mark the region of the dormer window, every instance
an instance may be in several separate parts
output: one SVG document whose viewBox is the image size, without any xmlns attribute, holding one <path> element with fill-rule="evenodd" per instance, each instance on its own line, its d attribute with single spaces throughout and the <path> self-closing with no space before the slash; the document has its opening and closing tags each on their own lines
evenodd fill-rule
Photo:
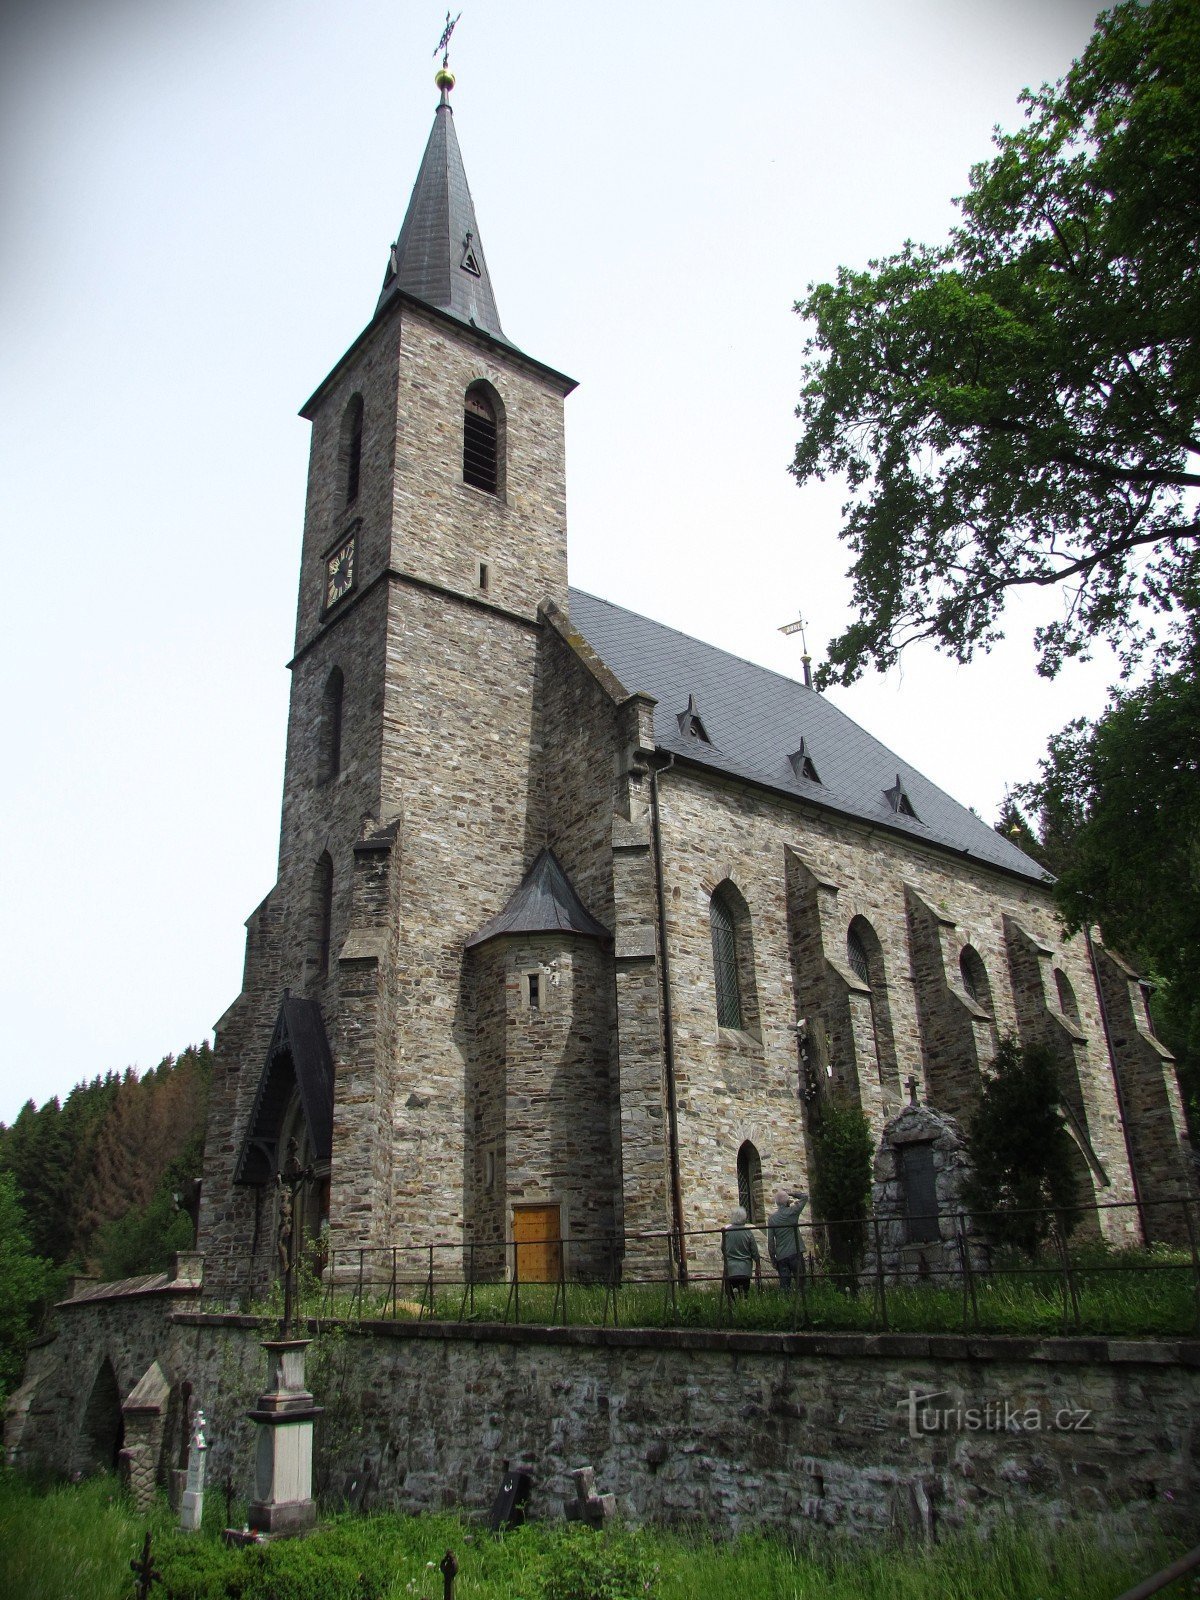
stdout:
<svg viewBox="0 0 1200 1600">
<path fill-rule="evenodd" d="M 819 784 L 821 781 L 816 767 L 807 746 L 807 741 L 802 739 L 797 750 L 791 753 L 788 758 L 796 778 Z"/>
<path fill-rule="evenodd" d="M 482 385 L 476 384 L 467 391 L 464 404 L 463 481 L 475 488 L 494 494 L 498 487 L 498 422 L 496 408 L 491 398 Z"/>
<path fill-rule="evenodd" d="M 918 821 L 920 820 L 905 789 L 901 776 L 897 773 L 895 785 L 883 791 L 893 812 Z"/>
<path fill-rule="evenodd" d="M 677 720 L 681 733 L 687 737 L 706 743 L 712 743 L 699 713 L 695 696 L 690 694 L 686 709 L 678 714 Z"/>
</svg>

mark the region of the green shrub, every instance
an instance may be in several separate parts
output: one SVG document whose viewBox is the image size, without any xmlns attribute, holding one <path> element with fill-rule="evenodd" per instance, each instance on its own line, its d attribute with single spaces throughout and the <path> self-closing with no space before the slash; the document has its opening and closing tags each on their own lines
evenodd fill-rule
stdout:
<svg viewBox="0 0 1200 1600">
<path fill-rule="evenodd" d="M 848 1274 L 857 1272 L 863 1257 L 866 1218 L 870 1214 L 872 1166 L 874 1145 L 869 1122 L 859 1107 L 845 1100 L 832 1099 L 824 1102 L 814 1114 L 812 1200 L 814 1218 L 825 1223 L 830 1255 L 837 1267 Z"/>
<path fill-rule="evenodd" d="M 654 1568 L 644 1536 L 619 1526 L 600 1531 L 577 1523 L 560 1531 L 544 1530 L 546 1549 L 539 1578 L 543 1600 L 643 1600 L 650 1591 Z"/>
<path fill-rule="evenodd" d="M 1022 1048 L 1011 1034 L 1002 1039 L 966 1137 L 972 1169 L 963 1193 L 984 1234 L 995 1243 L 1015 1246 L 1032 1257 L 1051 1234 L 1055 1224 L 1054 1208 L 1061 1209 L 1063 1233 L 1069 1234 L 1078 1217 L 1069 1210 L 1079 1202 L 1074 1166 L 1077 1150 L 1062 1120 L 1058 1067 L 1048 1047 L 1034 1043 Z"/>
</svg>

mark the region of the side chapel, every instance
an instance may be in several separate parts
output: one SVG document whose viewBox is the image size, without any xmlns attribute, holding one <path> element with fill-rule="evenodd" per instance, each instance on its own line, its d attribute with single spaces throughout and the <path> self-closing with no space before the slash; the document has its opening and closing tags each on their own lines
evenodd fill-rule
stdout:
<svg viewBox="0 0 1200 1600">
<path fill-rule="evenodd" d="M 501 324 L 442 71 L 434 123 L 373 318 L 301 410 L 312 426 L 276 885 L 249 918 L 243 990 L 219 1023 L 199 1230 L 208 1287 L 231 1301 L 260 1288 L 275 1272 L 275 1177 L 293 1137 L 315 1172 L 304 1224 L 336 1250 L 463 1240 L 481 1276 L 513 1270 L 513 1243 L 564 1241 L 570 1273 L 601 1271 L 614 1241 L 626 1261 L 662 1256 L 662 1231 L 719 1227 L 738 1198 L 759 1221 L 776 1186 L 807 1185 L 809 1115 L 819 1097 L 835 1090 L 858 1101 L 878 1132 L 904 1105 L 910 1076 L 927 1103 L 955 1116 L 969 1111 L 1002 1030 L 1050 1043 L 1058 1055 L 1083 1193 L 1117 1201 L 1179 1192 L 1183 1119 L 1170 1058 L 1152 1036 L 1143 986 L 1115 953 L 1060 933 L 1041 868 L 811 689 L 568 586 L 563 408 L 573 380 L 514 345 Z M 1133 1210 L 1099 1214 L 1115 1238 L 1137 1229 Z"/>
</svg>

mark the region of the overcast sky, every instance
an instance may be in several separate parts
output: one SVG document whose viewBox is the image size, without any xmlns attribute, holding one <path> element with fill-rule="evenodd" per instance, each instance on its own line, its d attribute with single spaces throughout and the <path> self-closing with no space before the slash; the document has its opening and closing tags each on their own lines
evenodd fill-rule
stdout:
<svg viewBox="0 0 1200 1600">
<path fill-rule="evenodd" d="M 0 1042 L 0 1120 L 106 1069 L 143 1068 L 205 1036 L 240 988 L 244 919 L 273 885 L 309 428 L 295 411 L 369 320 L 433 117 L 437 7 L 386 0 L 45 0 L 5 8 L 0 33 L 0 516 L 5 575 Z M 1016 126 L 1020 88 L 1060 76 L 1086 43 L 1097 8 L 1074 0 L 769 0 L 751 8 L 713 0 L 466 0 L 452 49 L 455 119 L 505 331 L 522 349 L 580 380 L 567 406 L 571 578 L 574 584 L 796 677 L 800 645 L 776 630 L 803 610 L 815 652 L 846 620 L 848 554 L 838 540 L 838 488 L 797 489 L 789 476 L 804 331 L 791 307 L 809 283 L 915 240 L 939 241 L 994 125 Z M 1026 614 L 1006 647 L 965 669 L 927 653 L 834 698 L 866 728 L 991 822 L 1007 786 L 1033 775 L 1050 731 L 1101 706 L 1110 666 L 1073 667 L 1051 686 L 1034 677 Z"/>
</svg>

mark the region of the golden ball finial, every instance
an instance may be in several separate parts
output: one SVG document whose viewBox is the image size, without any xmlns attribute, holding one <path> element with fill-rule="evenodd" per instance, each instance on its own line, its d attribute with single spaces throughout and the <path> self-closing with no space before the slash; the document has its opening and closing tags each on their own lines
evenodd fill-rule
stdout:
<svg viewBox="0 0 1200 1600">
<path fill-rule="evenodd" d="M 435 84 L 440 90 L 448 92 L 453 89 L 456 80 L 453 73 L 444 66 L 439 68 L 435 76 Z"/>
</svg>

